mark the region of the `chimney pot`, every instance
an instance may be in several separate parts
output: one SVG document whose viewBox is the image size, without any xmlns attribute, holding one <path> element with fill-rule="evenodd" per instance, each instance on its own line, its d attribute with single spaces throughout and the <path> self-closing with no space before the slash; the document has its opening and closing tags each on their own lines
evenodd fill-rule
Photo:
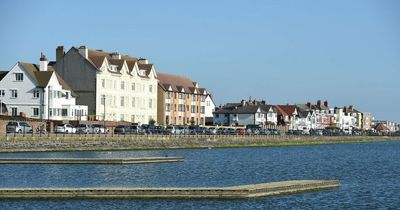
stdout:
<svg viewBox="0 0 400 210">
<path fill-rule="evenodd" d="M 42 71 L 47 71 L 48 69 L 48 61 L 46 56 L 42 53 L 41 54 L 40 61 L 39 70 Z"/>
</svg>

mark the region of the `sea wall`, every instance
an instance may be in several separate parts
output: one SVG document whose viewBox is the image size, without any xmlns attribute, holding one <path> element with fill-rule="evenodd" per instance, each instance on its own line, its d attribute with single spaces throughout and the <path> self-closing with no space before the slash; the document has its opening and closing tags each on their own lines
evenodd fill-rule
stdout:
<svg viewBox="0 0 400 210">
<path fill-rule="evenodd" d="M 204 135 L 194 135 L 190 136 L 178 135 L 123 135 L 117 136 L 92 134 L 86 135 L 56 135 L 52 134 L 48 135 L 28 134 L 24 135 L 16 135 L 0 136 L 0 152 L 46 151 L 103 150 L 135 150 L 146 149 L 191 148 L 233 147 L 264 146 L 308 145 L 317 144 L 345 143 L 380 141 L 395 141 L 400 140 L 400 137 L 374 136 L 336 136 L 332 137 L 322 136 L 248 136 L 214 135 L 210 136 Z"/>
</svg>

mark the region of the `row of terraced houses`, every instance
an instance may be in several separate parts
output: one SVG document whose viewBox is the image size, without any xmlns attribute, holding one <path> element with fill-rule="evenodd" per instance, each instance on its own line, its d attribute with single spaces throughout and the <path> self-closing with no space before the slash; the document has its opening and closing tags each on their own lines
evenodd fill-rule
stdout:
<svg viewBox="0 0 400 210">
<path fill-rule="evenodd" d="M 212 122 L 212 116 L 215 106 L 211 93 L 197 83 L 186 77 L 182 76 L 158 72 L 155 66 L 146 59 L 133 57 L 114 52 L 106 52 L 102 50 L 93 50 L 85 46 L 73 47 L 66 52 L 63 46 L 57 46 L 56 51 L 56 61 L 49 62 L 45 55 L 41 55 L 39 64 L 17 62 L 8 72 L 1 72 L 0 91 L 0 110 L 3 115 L 17 116 L 21 115 L 29 118 L 55 120 L 85 120 L 122 121 L 147 124 L 152 121 L 163 125 L 172 124 L 178 125 L 191 124 L 203 125 L 208 121 Z"/>
<path fill-rule="evenodd" d="M 374 130 L 382 132 L 395 132 L 399 130 L 399 124 L 388 121 L 382 121 L 374 120 L 371 113 L 358 111 L 353 105 L 341 107 L 336 107 L 329 106 L 328 101 L 323 102 L 319 100 L 314 104 L 310 102 L 299 104 L 274 105 L 268 104 L 264 101 L 250 100 L 243 100 L 238 103 L 228 103 L 222 106 L 216 107 L 213 120 L 215 125 L 247 125 L 272 126 L 284 126 L 291 130 L 302 131 L 308 132 L 314 130 L 324 129 L 329 127 L 334 128 L 338 128 L 347 133 L 351 133 L 356 130 Z"/>
</svg>

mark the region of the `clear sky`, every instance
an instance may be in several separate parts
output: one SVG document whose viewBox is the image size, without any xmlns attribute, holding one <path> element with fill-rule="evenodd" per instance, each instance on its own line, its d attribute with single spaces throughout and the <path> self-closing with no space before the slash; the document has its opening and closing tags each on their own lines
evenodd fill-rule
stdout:
<svg viewBox="0 0 400 210">
<path fill-rule="evenodd" d="M 68 0 L 62 1 L 0 0 L 0 70 L 8 70 L 18 61 L 33 62 L 38 63 L 40 52 L 44 52 L 50 59 L 55 60 L 55 47 L 62 44 L 68 49 L 72 46 L 85 45 L 93 49 L 101 49 L 139 57 L 145 57 L 155 64 L 158 71 L 188 76 L 213 93 L 217 105 L 249 98 L 264 99 L 269 103 L 278 104 L 315 102 L 319 99 L 328 100 L 330 105 L 343 106 L 352 104 L 361 111 L 371 112 L 378 119 L 400 121 L 400 0 L 357 0 L 307 1 L 287 0 L 217 1 L 213 0 L 191 1 L 160 0 L 156 1 L 110 1 Z"/>
</svg>

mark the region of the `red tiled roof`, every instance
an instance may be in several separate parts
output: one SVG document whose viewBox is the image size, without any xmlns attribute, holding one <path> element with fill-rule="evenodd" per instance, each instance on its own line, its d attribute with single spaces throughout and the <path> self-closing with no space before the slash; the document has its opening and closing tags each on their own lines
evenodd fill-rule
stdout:
<svg viewBox="0 0 400 210">
<path fill-rule="evenodd" d="M 157 74 L 159 81 L 159 83 L 163 85 L 161 86 L 164 87 L 171 85 L 173 91 L 177 92 L 181 92 L 182 88 L 183 88 L 186 93 L 194 93 L 195 88 L 196 89 L 191 80 L 186 77 L 182 76 L 175 75 L 171 74 L 159 73 Z"/>
<path fill-rule="evenodd" d="M 295 113 L 296 107 L 295 105 L 276 105 L 276 109 L 277 107 L 278 114 L 285 115 L 293 115 L 294 111 Z"/>
</svg>

